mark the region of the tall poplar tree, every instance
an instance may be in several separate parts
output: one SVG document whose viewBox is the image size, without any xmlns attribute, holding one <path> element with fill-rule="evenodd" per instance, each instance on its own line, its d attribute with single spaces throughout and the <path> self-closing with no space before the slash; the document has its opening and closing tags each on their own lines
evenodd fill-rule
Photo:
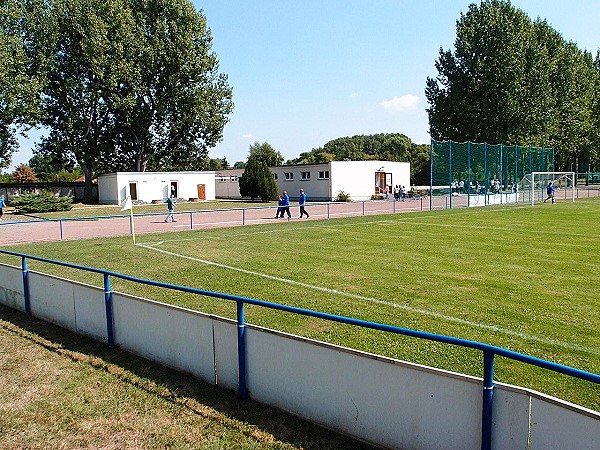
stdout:
<svg viewBox="0 0 600 450">
<path fill-rule="evenodd" d="M 456 23 L 457 34 L 454 51 L 441 50 L 436 65 L 438 77 L 427 79 L 425 94 L 430 105 L 428 109 L 431 138 L 439 140 L 469 141 L 555 147 L 557 170 L 576 170 L 577 160 L 589 158 L 597 149 L 592 146 L 597 132 L 593 125 L 593 108 L 598 76 L 590 54 L 580 51 L 575 44 L 567 42 L 543 20 L 533 21 L 523 12 L 506 0 L 485 0 L 478 4 L 472 4 Z"/>
</svg>

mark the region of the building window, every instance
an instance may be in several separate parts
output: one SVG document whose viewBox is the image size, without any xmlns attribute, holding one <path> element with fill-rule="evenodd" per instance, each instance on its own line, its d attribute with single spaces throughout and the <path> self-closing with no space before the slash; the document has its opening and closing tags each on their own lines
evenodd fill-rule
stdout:
<svg viewBox="0 0 600 450">
<path fill-rule="evenodd" d="M 223 176 L 219 176 L 221 177 L 218 177 L 218 181 L 221 182 L 226 182 L 227 180 L 227 178 Z"/>
<path fill-rule="evenodd" d="M 284 172 L 284 177 L 286 181 L 290 181 L 294 179 L 293 174 L 292 172 Z"/>
<path fill-rule="evenodd" d="M 319 171 L 319 175 L 318 178 L 323 180 L 328 179 L 329 179 L 329 171 Z"/>
<path fill-rule="evenodd" d="M 310 172 L 306 171 L 307 172 L 301 172 L 301 179 L 304 180 L 310 180 Z"/>
<path fill-rule="evenodd" d="M 230 179 L 231 182 L 236 182 L 238 181 L 238 177 L 236 176 L 231 176 Z"/>
<path fill-rule="evenodd" d="M 274 179 L 274 180 L 278 180 L 278 174 L 277 173 L 273 173 Z"/>
</svg>

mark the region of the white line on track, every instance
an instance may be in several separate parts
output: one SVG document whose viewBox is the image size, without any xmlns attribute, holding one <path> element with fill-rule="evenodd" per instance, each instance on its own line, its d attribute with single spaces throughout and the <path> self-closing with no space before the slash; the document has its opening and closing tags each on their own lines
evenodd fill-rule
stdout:
<svg viewBox="0 0 600 450">
<path fill-rule="evenodd" d="M 587 347 L 519 332 L 494 326 L 470 321 L 422 309 L 369 297 L 292 280 L 228 265 L 180 254 L 154 247 L 163 243 L 159 242 L 151 245 L 145 244 L 135 244 L 141 247 L 168 255 L 197 262 L 268 279 L 275 281 L 303 287 L 314 290 L 392 307 L 446 321 L 483 329 L 510 336 L 520 338 L 577 351 L 582 351 L 591 354 L 600 355 L 600 349 Z"/>
</svg>

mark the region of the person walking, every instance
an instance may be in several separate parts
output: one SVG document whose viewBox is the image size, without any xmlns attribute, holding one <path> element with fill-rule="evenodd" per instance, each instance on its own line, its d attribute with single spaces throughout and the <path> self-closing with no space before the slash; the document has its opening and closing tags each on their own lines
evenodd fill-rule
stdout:
<svg viewBox="0 0 600 450">
<path fill-rule="evenodd" d="M 287 215 L 288 220 L 292 219 L 291 218 L 291 215 L 289 207 L 290 206 L 289 197 L 286 191 L 284 191 L 282 197 L 282 201 L 283 205 L 281 214 L 281 218 L 283 218 L 284 211 Z"/>
<path fill-rule="evenodd" d="M 547 198 L 543 201 L 545 202 L 550 199 L 551 199 L 552 203 L 555 203 L 555 189 L 551 181 L 549 181 L 547 187 L 546 186 Z"/>
<path fill-rule="evenodd" d="M 6 205 L 4 198 L 5 197 L 0 197 L 0 220 L 2 220 L 3 214 L 3 210 Z"/>
<path fill-rule="evenodd" d="M 173 223 L 177 221 L 174 216 L 175 204 L 175 202 L 174 195 L 172 195 L 167 199 L 166 204 L 167 202 L 168 213 L 164 221 L 165 222 L 169 222 L 169 218 Z"/>
<path fill-rule="evenodd" d="M 283 218 L 283 198 L 282 196 L 278 196 L 278 207 L 276 213 L 275 219 L 280 218 L 280 217 Z"/>
<path fill-rule="evenodd" d="M 302 219 L 303 215 L 306 215 L 306 219 L 310 217 L 308 213 L 305 209 L 306 198 L 306 194 L 304 193 L 303 189 L 299 189 L 299 197 L 298 201 L 300 214 L 299 219 Z"/>
</svg>

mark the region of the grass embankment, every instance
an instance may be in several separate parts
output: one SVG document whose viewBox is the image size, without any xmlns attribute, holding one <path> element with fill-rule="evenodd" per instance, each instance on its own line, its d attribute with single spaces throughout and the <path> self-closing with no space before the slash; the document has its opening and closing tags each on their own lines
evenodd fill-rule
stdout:
<svg viewBox="0 0 600 450">
<path fill-rule="evenodd" d="M 240 402 L 235 394 L 198 381 L 189 376 L 162 367 L 117 349 L 109 349 L 104 345 L 0 306 L 0 447 L 4 449 L 69 449 L 92 448 L 117 449 L 269 449 L 324 449 L 371 448 L 252 401 Z"/>
</svg>

